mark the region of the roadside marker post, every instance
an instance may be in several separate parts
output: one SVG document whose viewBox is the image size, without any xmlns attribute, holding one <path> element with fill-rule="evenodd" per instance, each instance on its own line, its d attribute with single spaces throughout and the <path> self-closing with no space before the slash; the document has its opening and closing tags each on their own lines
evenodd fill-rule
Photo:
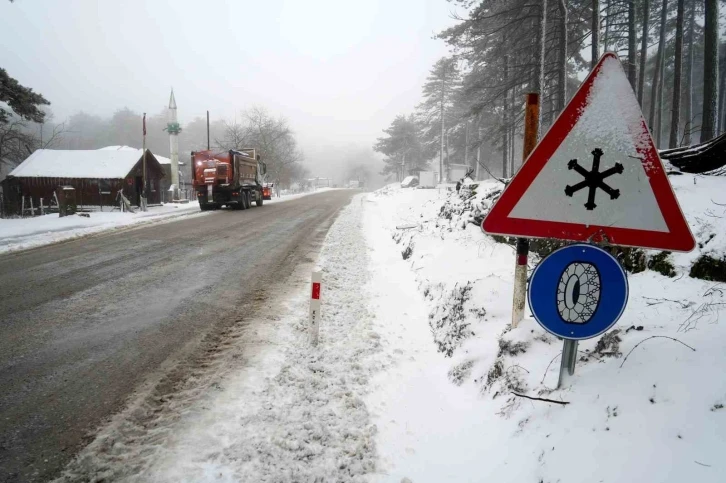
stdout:
<svg viewBox="0 0 726 483">
<path fill-rule="evenodd" d="M 319 339 L 319 335 L 320 313 L 321 305 L 320 296 L 321 294 L 322 272 L 312 272 L 311 283 L 311 297 L 309 317 L 310 317 L 310 339 L 313 346 L 317 346 Z"/>
<path fill-rule="evenodd" d="M 628 79 L 616 54 L 606 52 L 504 190 L 481 225 L 485 233 L 528 238 L 544 238 L 581 242 L 555 251 L 542 260 L 531 275 L 527 296 L 534 317 L 544 329 L 564 340 L 559 386 L 574 372 L 577 358 L 577 341 L 597 337 L 613 327 L 624 311 L 628 296 L 627 277 L 620 263 L 607 251 L 597 245 L 638 247 L 661 250 L 689 252 L 695 247 L 695 241 L 679 205 Z M 518 322 L 514 308 L 512 326 Z M 515 277 L 515 301 L 519 283 Z"/>
</svg>

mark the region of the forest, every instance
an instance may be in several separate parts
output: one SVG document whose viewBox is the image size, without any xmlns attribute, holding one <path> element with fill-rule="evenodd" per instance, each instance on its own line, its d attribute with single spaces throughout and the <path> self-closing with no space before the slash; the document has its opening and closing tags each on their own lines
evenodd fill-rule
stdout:
<svg viewBox="0 0 726 483">
<path fill-rule="evenodd" d="M 522 163 L 521 154 L 525 93 L 537 93 L 540 97 L 539 127 L 542 134 L 551 126 L 581 82 L 604 52 L 614 52 L 619 56 L 658 148 L 667 149 L 707 142 L 725 131 L 726 45 L 719 37 L 719 0 L 450 0 L 454 11 L 464 11 L 466 15 L 452 13 L 457 24 L 435 35 L 449 47 L 450 54 L 435 62 L 422 88 L 421 101 L 413 112 L 400 114 L 394 119 L 374 145 L 375 150 L 385 156 L 383 174 L 398 179 L 415 169 L 428 168 L 444 173 L 448 164 L 465 164 L 472 168 L 477 179 L 494 175 L 509 178 Z"/>
</svg>

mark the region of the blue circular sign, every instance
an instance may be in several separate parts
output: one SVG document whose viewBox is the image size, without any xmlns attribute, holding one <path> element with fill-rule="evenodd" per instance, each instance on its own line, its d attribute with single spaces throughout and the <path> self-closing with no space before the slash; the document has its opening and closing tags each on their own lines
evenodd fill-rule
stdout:
<svg viewBox="0 0 726 483">
<path fill-rule="evenodd" d="M 534 317 L 545 330 L 561 338 L 575 340 L 588 339 L 604 333 L 614 325 L 623 313 L 628 299 L 628 286 L 626 274 L 618 261 L 606 251 L 596 246 L 584 244 L 575 244 L 558 249 L 542 260 L 532 273 L 528 289 L 528 301 Z"/>
</svg>

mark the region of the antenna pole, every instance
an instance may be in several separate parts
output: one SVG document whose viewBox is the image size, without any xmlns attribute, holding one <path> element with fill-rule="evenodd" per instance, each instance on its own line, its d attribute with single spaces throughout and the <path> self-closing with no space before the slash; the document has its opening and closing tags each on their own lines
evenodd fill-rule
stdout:
<svg viewBox="0 0 726 483">
<path fill-rule="evenodd" d="M 209 111 L 206 112 L 207 116 L 207 150 L 210 150 L 210 137 L 209 118 Z"/>
</svg>

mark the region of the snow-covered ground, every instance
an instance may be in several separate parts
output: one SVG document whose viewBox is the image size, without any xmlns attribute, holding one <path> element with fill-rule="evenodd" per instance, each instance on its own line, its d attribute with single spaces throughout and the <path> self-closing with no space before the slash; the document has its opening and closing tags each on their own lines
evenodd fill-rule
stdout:
<svg viewBox="0 0 726 483">
<path fill-rule="evenodd" d="M 726 481 L 726 465 L 721 458 L 726 451 L 726 382 L 721 373 L 726 361 L 726 285 L 689 278 L 689 266 L 700 253 L 722 254 L 725 227 L 717 222 L 726 210 L 711 201 L 723 203 L 724 179 L 699 177 L 683 176 L 671 180 L 699 242 L 711 240 L 693 253 L 672 256 L 678 273 L 673 279 L 648 270 L 629 277 L 631 296 L 624 316 L 608 335 L 580 343 L 576 373 L 561 390 L 556 390 L 562 342 L 547 333 L 529 315 L 515 330 L 510 327 L 514 249 L 482 234 L 478 226 L 467 221 L 476 214 L 450 209 L 465 202 L 444 191 L 385 189 L 368 196 L 365 231 L 371 245 L 376 329 L 381 336 L 384 355 L 397 358 L 393 368 L 372 378 L 373 391 L 366 399 L 378 430 L 377 445 L 380 464 L 375 481 L 437 482 L 442 481 L 551 482 Z M 512 392 L 570 403 L 562 405 L 516 397 Z M 478 201 L 499 187 L 492 182 L 479 187 Z"/>
<path fill-rule="evenodd" d="M 168 204 L 150 207 L 147 212 L 123 213 L 117 210 L 113 211 L 111 207 L 104 207 L 105 211 L 91 212 L 88 217 L 76 215 L 61 218 L 56 214 L 49 214 L 40 217 L 0 219 L 0 253 L 15 251 L 86 236 L 105 231 L 118 229 L 135 225 L 175 220 L 181 216 L 204 216 L 213 212 L 206 212 L 202 213 L 197 202 L 193 201 L 187 204 Z M 284 202 L 312 194 L 326 191 L 333 188 L 321 188 L 314 192 L 289 195 L 265 201 L 265 204 Z"/>
<path fill-rule="evenodd" d="M 473 199 L 463 200 L 451 191 L 391 188 L 357 196 L 332 225 L 317 263 L 324 273 L 320 346 L 311 347 L 306 330 L 311 263 L 301 267 L 261 311 L 259 320 L 248 321 L 229 335 L 229 348 L 191 381 L 190 389 L 177 397 L 142 427 L 133 423 L 135 414 L 145 408 L 133 406 L 116 418 L 67 470 L 69 479 L 101 479 L 117 481 L 382 482 L 726 482 L 726 379 L 721 375 L 726 364 L 726 286 L 689 277 L 690 266 L 699 255 L 723 256 L 725 226 L 717 222 L 724 213 L 725 180 L 684 175 L 671 180 L 700 245 L 697 253 L 672 255 L 674 278 L 649 270 L 629 276 L 630 301 L 623 317 L 609 334 L 580 343 L 576 374 L 556 390 L 562 342 L 545 332 L 528 313 L 518 328 L 510 328 L 514 249 L 489 237 L 470 221 L 488 207 L 487 195 L 500 188 L 493 182 L 482 183 Z M 526 399 L 513 393 L 564 403 Z"/>
</svg>

